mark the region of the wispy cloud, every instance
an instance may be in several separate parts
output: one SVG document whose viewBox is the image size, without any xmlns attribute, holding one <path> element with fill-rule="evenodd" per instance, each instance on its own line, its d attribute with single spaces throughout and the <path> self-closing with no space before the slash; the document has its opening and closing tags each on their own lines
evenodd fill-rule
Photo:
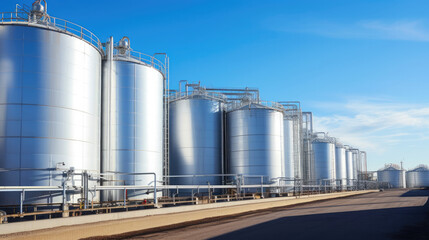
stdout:
<svg viewBox="0 0 429 240">
<path fill-rule="evenodd" d="M 360 148 L 382 153 L 393 146 L 404 143 L 408 143 L 418 141 L 427 141 L 429 134 L 429 107 L 422 105 L 416 105 L 396 104 L 391 102 L 373 101 L 364 100 L 362 101 L 348 101 L 342 104 L 334 103 L 324 103 L 317 106 L 321 110 L 330 106 L 341 110 L 342 114 L 316 114 L 314 119 L 315 129 L 329 132 L 333 137 L 338 137 L 344 142 Z"/>
<path fill-rule="evenodd" d="M 277 16 L 267 20 L 266 23 L 269 29 L 282 32 L 294 32 L 318 35 L 327 37 L 336 38 L 380 39 L 387 40 L 423 41 L 429 41 L 429 26 L 425 21 L 419 20 L 399 20 L 395 21 L 377 20 L 362 20 L 348 23 L 332 22 L 324 20 L 292 20 L 283 16 Z"/>
</svg>

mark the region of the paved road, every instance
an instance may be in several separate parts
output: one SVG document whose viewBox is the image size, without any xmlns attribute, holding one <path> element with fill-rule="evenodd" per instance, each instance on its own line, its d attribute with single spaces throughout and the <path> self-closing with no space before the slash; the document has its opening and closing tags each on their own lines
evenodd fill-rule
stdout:
<svg viewBox="0 0 429 240">
<path fill-rule="evenodd" d="M 272 239 L 345 239 L 349 240 L 356 239 L 362 240 L 379 239 L 429 239 L 429 204 L 428 200 L 429 190 L 394 190 L 346 198 L 308 204 L 282 209 L 278 209 L 254 214 L 221 220 L 214 222 L 185 227 L 173 230 L 141 236 L 136 236 L 130 239 L 261 239 L 265 240 Z"/>
</svg>

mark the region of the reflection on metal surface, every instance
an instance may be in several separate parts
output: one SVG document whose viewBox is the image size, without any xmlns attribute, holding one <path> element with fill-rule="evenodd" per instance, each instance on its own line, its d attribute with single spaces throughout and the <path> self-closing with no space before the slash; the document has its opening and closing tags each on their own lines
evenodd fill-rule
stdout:
<svg viewBox="0 0 429 240">
<path fill-rule="evenodd" d="M 99 171 L 100 165 L 100 92 L 101 70 L 101 54 L 94 46 L 73 36 L 43 28 L 9 24 L 0 26 L 0 129 L 0 168 L 15 169 L 41 169 L 56 168 L 57 163 L 64 162 L 67 167 L 73 167 L 77 170 Z M 28 186 L 62 186 L 62 175 L 46 170 L 39 171 L 12 171 L 0 173 L 0 182 L 5 186 L 17 185 Z M 26 203 L 41 203 L 62 202 L 61 196 L 54 194 L 28 193 L 26 197 Z M 0 196 L 0 204 L 15 204 L 18 195 L 10 194 Z M 71 201 L 76 202 L 79 195 L 72 195 Z M 81 186 L 80 180 L 76 179 L 73 184 Z"/>
<path fill-rule="evenodd" d="M 170 112 L 169 116 L 170 120 L 170 175 L 195 175 L 222 174 L 223 160 L 223 149 L 224 103 L 216 98 L 211 97 L 207 95 L 193 94 L 193 95 L 170 102 Z M 170 183 L 174 185 L 218 185 L 222 184 L 221 177 L 217 176 L 206 177 L 171 178 Z"/>
<path fill-rule="evenodd" d="M 347 176 L 346 157 L 346 151 L 343 145 L 338 144 L 335 146 L 335 150 L 336 174 L 336 178 L 338 182 L 340 185 L 345 186 L 347 183 Z"/>
<path fill-rule="evenodd" d="M 284 177 L 286 178 L 293 179 L 295 176 L 295 155 L 294 150 L 295 152 L 294 145 L 294 123 L 292 119 L 285 119 L 284 122 L 284 152 L 283 150 L 284 155 L 283 159 L 284 163 Z M 293 181 L 288 183 L 293 184 Z"/>
<path fill-rule="evenodd" d="M 428 187 L 429 187 L 429 170 L 428 166 L 424 165 L 420 165 L 412 170 L 406 172 L 406 184 L 408 188 Z"/>
<path fill-rule="evenodd" d="M 250 104 L 227 113 L 227 151 L 228 173 L 234 174 L 255 175 L 264 175 L 268 177 L 265 181 L 274 178 L 282 177 L 283 135 L 283 115 L 281 111 L 270 108 L 264 105 L 254 104 Z M 259 179 L 255 180 L 248 180 L 256 183 L 260 183 Z"/>
<path fill-rule="evenodd" d="M 346 163 L 346 169 L 347 175 L 348 185 L 353 185 L 354 173 L 354 167 L 353 162 L 352 151 L 347 148 L 345 153 Z"/>
<path fill-rule="evenodd" d="M 320 184 L 328 184 L 331 182 L 335 183 L 336 176 L 335 155 L 335 146 L 332 142 L 324 141 L 320 139 L 316 140 L 313 140 L 312 146 L 314 154 L 314 179 Z"/>
<path fill-rule="evenodd" d="M 402 170 L 398 165 L 394 164 L 387 164 L 385 167 L 377 171 L 377 175 L 379 183 L 380 182 L 386 182 L 390 184 L 393 188 L 404 188 L 406 187 L 405 176 L 405 170 Z"/>
<path fill-rule="evenodd" d="M 158 181 L 162 181 L 163 157 L 162 153 L 163 145 L 163 89 L 164 75 L 159 71 L 151 66 L 119 54 L 113 55 L 111 47 L 108 51 L 109 58 L 103 61 L 103 81 L 102 150 L 102 172 L 141 173 L 155 172 L 157 176 Z M 119 175 L 113 179 L 105 179 L 102 185 L 153 185 L 153 177 L 142 175 Z M 136 197 L 149 197 L 146 192 L 130 190 L 126 193 L 129 199 Z M 120 193 L 109 192 L 109 196 L 103 195 L 103 200 L 121 200 L 124 194 Z"/>
</svg>

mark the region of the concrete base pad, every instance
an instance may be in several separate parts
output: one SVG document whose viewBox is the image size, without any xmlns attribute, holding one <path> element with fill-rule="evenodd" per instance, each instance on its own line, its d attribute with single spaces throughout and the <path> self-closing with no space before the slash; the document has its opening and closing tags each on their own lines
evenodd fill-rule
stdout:
<svg viewBox="0 0 429 240">
<path fill-rule="evenodd" d="M 139 210 L 127 212 L 93 215 L 74 217 L 12 223 L 0 225 L 0 239 L 6 239 L 77 239 L 98 236 L 108 236 L 130 232 L 162 227 L 192 221 L 238 214 L 247 212 L 311 202 L 351 196 L 356 195 L 373 192 L 377 192 L 377 190 L 371 190 L 369 191 L 360 191 L 313 195 L 297 197 L 284 197 L 217 203 L 198 205 L 173 207 L 157 209 Z"/>
</svg>

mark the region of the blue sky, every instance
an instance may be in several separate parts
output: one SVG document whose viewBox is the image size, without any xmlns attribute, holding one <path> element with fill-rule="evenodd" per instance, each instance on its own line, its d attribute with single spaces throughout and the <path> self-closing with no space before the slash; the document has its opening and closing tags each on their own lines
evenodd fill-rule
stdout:
<svg viewBox="0 0 429 240">
<path fill-rule="evenodd" d="M 368 166 L 371 171 L 380 168 L 386 163 L 397 163 L 404 161 L 404 168 L 412 168 L 419 164 L 429 164 L 429 2 L 421 0 L 362 0 L 358 1 L 330 0 L 259 1 L 249 0 L 148 1 L 78 0 L 70 1 L 48 0 L 48 14 L 74 22 L 87 28 L 105 42 L 111 34 L 117 40 L 125 35 L 130 36 L 132 49 L 146 53 L 167 52 L 170 57 L 171 87 L 175 89 L 179 80 L 200 81 L 208 87 L 256 87 L 260 89 L 262 98 L 269 101 L 300 100 L 304 111 L 313 111 L 315 118 L 315 128 L 319 131 L 326 131 L 345 142 L 368 152 Z M 30 0 L 1 0 L 0 7 L 2 11 L 12 10 L 15 3 L 32 4 Z"/>
</svg>

